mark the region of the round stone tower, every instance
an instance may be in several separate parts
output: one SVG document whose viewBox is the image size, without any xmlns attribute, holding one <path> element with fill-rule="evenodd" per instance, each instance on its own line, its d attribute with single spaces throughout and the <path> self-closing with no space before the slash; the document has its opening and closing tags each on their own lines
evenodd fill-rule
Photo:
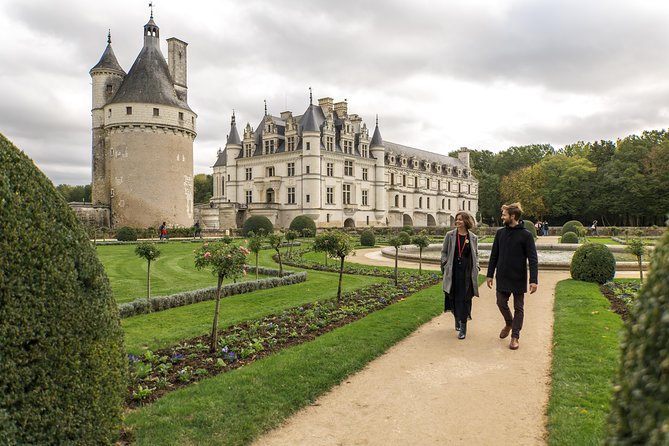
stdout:
<svg viewBox="0 0 669 446">
<path fill-rule="evenodd" d="M 93 81 L 93 202 L 110 206 L 111 226 L 156 227 L 164 220 L 170 226 L 191 226 L 193 222 L 193 145 L 197 115 L 187 105 L 186 68 L 186 43 L 174 38 L 169 40 L 169 66 L 160 50 L 159 29 L 152 17 L 144 27 L 144 45 L 127 75 L 121 70 L 103 77 L 99 66 L 105 58 L 90 71 Z M 117 80 L 121 78 L 117 88 L 112 84 L 110 96 L 100 98 L 99 89 L 104 88 L 107 93 L 107 79 Z M 99 165 L 96 170 L 96 159 Z"/>
</svg>

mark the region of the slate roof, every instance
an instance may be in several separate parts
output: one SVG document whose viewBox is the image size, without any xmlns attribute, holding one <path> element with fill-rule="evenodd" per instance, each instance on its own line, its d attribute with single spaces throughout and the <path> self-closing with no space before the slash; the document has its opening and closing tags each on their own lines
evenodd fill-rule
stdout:
<svg viewBox="0 0 669 446">
<path fill-rule="evenodd" d="M 225 149 L 219 153 L 218 156 L 217 160 L 213 167 L 226 166 L 227 162 L 227 154 Z"/>
<path fill-rule="evenodd" d="M 370 147 L 378 146 L 384 144 L 380 132 L 379 127 L 377 122 L 372 139 L 370 143 Z"/>
<path fill-rule="evenodd" d="M 108 43 L 106 48 L 101 57 L 98 63 L 92 68 L 91 68 L 90 72 L 97 69 L 103 69 L 110 70 L 118 72 L 123 75 L 125 75 L 125 72 L 118 62 L 111 45 L 111 43 Z"/>
<path fill-rule="evenodd" d="M 227 140 L 226 145 L 228 144 L 241 145 L 241 140 L 239 136 L 239 134 L 237 130 L 236 125 L 235 115 L 233 114 L 232 116 L 230 133 Z"/>
<path fill-rule="evenodd" d="M 433 163 L 439 163 L 454 166 L 465 166 L 458 158 L 439 154 L 424 150 L 418 149 L 403 145 L 386 141 L 383 144 L 385 148 L 385 153 L 392 152 L 396 155 L 404 154 L 408 158 L 415 157 L 420 160 L 427 160 Z"/>
</svg>

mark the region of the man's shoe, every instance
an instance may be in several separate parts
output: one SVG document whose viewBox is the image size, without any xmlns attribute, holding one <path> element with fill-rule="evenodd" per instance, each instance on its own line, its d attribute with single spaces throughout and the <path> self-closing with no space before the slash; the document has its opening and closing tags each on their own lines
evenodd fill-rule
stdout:
<svg viewBox="0 0 669 446">
<path fill-rule="evenodd" d="M 519 339 L 514 337 L 512 337 L 510 342 L 509 347 L 511 350 L 517 350 L 519 347 Z"/>
<path fill-rule="evenodd" d="M 502 339 L 507 338 L 510 333 L 512 329 L 512 326 L 508 325 L 501 330 L 499 337 Z"/>
</svg>

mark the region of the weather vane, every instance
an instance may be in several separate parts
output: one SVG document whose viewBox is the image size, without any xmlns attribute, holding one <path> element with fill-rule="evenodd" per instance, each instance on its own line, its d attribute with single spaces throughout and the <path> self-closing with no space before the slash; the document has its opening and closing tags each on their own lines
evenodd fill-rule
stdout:
<svg viewBox="0 0 669 446">
<path fill-rule="evenodd" d="M 151 14 L 150 17 L 152 20 L 153 16 L 153 2 L 150 2 L 149 5 Z"/>
</svg>

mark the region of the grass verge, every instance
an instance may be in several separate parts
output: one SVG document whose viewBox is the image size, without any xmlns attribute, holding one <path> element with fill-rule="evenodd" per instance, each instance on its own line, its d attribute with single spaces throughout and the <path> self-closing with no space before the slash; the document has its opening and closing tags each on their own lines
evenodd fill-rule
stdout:
<svg viewBox="0 0 669 446">
<path fill-rule="evenodd" d="M 599 445 L 602 439 L 612 391 L 612 379 L 619 365 L 619 334 L 623 324 L 621 318 L 610 310 L 610 303 L 600 292 L 597 284 L 568 280 L 557 283 L 554 309 L 554 340 L 552 374 L 552 388 L 548 411 L 549 445 Z"/>
<path fill-rule="evenodd" d="M 320 395 L 383 353 L 392 345 L 441 312 L 441 284 L 417 293 L 411 297 L 307 343 L 281 352 L 232 372 L 224 374 L 170 394 L 152 405 L 130 412 L 126 418 L 126 426 L 133 432 L 136 445 L 240 445 L 247 444 L 264 432 L 277 426 L 292 413 L 312 402 Z"/>
</svg>

